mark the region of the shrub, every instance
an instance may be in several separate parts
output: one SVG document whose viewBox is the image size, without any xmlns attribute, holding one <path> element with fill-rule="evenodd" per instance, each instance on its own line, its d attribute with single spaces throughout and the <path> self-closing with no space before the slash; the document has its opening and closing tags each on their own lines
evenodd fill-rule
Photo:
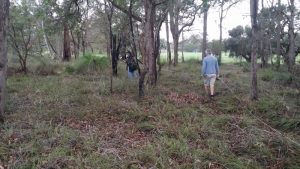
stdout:
<svg viewBox="0 0 300 169">
<path fill-rule="evenodd" d="M 261 79 L 264 81 L 271 81 L 273 79 L 274 75 L 275 74 L 271 71 L 265 71 L 262 75 Z"/>
<path fill-rule="evenodd" d="M 240 65 L 242 66 L 242 71 L 245 72 L 250 72 L 250 63 L 246 62 L 244 62 Z"/>
<path fill-rule="evenodd" d="M 76 62 L 72 65 L 67 66 L 65 69 L 66 72 L 71 73 L 83 73 L 81 74 L 89 73 L 102 70 L 108 66 L 109 62 L 107 57 L 101 57 L 91 54 L 87 54 L 75 61 Z"/>
<path fill-rule="evenodd" d="M 34 73 L 38 75 L 42 75 L 46 76 L 49 75 L 53 75 L 57 74 L 56 70 L 58 67 L 58 65 L 50 64 L 42 63 L 38 65 L 37 66 L 34 72 Z"/>
</svg>

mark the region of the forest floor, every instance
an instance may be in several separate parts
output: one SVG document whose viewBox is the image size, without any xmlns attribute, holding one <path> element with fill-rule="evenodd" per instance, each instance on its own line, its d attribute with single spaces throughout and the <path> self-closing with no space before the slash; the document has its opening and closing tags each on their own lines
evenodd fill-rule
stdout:
<svg viewBox="0 0 300 169">
<path fill-rule="evenodd" d="M 174 68 L 163 67 L 156 88 L 147 87 L 146 97 L 142 100 L 138 99 L 137 80 L 127 80 L 123 63 L 119 69 L 119 76 L 113 78 L 113 95 L 109 92 L 110 80 L 108 70 L 90 74 L 75 74 L 61 73 L 49 76 L 12 74 L 8 79 L 8 99 L 6 109 L 5 123 L 0 125 L 0 168 L 46 168 L 50 169 L 69 168 L 108 168 L 209 168 L 213 169 L 284 168 L 300 168 L 300 82 L 299 78 L 283 72 L 275 72 L 269 68 L 258 72 L 259 86 L 259 100 L 253 102 L 249 100 L 250 73 L 248 67 L 231 64 L 221 66 L 222 78 L 216 82 L 216 88 L 218 95 L 212 99 L 206 96 L 202 86 L 202 80 L 199 73 L 199 64 L 189 62 Z"/>
</svg>

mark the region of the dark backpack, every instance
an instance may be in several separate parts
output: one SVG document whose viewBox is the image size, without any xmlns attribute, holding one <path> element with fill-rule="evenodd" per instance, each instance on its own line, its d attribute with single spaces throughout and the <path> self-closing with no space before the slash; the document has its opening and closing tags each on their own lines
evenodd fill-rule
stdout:
<svg viewBox="0 0 300 169">
<path fill-rule="evenodd" d="M 137 63 L 133 57 L 129 57 L 127 61 L 127 64 L 130 72 L 132 72 L 138 69 L 138 67 Z"/>
</svg>

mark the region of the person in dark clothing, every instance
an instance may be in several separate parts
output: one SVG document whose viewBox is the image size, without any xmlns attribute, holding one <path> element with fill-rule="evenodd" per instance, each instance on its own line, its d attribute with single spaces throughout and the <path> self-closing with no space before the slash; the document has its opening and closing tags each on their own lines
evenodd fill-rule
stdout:
<svg viewBox="0 0 300 169">
<path fill-rule="evenodd" d="M 128 78 L 134 78 L 138 77 L 138 64 L 136 59 L 129 50 L 128 52 L 127 50 L 126 55 L 127 55 L 126 60 L 126 66 L 127 64 L 126 68 L 128 72 Z"/>
</svg>

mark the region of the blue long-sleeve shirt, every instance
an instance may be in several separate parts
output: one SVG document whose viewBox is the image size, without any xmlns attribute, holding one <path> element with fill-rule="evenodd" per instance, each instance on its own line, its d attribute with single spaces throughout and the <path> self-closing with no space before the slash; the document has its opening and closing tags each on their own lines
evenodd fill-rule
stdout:
<svg viewBox="0 0 300 169">
<path fill-rule="evenodd" d="M 206 56 L 203 60 L 202 65 L 202 75 L 211 74 L 217 74 L 218 76 L 219 72 L 219 67 L 218 63 L 217 58 L 212 55 L 208 55 L 210 56 Z"/>
</svg>

